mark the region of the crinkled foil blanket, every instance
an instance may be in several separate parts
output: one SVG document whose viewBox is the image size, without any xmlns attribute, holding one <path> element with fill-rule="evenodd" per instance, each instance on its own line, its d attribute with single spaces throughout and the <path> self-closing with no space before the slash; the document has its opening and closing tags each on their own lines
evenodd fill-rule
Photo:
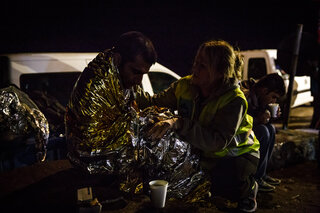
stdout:
<svg viewBox="0 0 320 213">
<path fill-rule="evenodd" d="M 10 135 L 18 136 L 23 138 L 34 137 L 35 141 L 36 157 L 38 161 L 44 161 L 46 156 L 46 146 L 48 141 L 49 133 L 49 125 L 46 118 L 33 101 L 21 90 L 14 86 L 10 86 L 0 90 L 0 132 L 3 137 L 4 133 L 7 137 Z M 8 143 L 13 142 L 9 140 L 3 139 Z M 0 141 L 3 141 L 2 137 Z"/>
<path fill-rule="evenodd" d="M 169 183 L 168 192 L 169 198 L 183 198 L 189 202 L 193 202 L 198 201 L 204 198 L 209 189 L 209 183 L 205 181 L 205 176 L 199 165 L 199 157 L 189 144 L 179 139 L 171 129 L 159 140 L 152 141 L 149 137 L 146 136 L 149 129 L 156 123 L 162 120 L 170 119 L 174 116 L 170 111 L 164 108 L 150 107 L 139 113 L 138 119 L 135 123 L 139 133 L 133 136 L 132 147 L 136 151 L 134 156 L 138 165 L 141 168 L 145 185 L 152 179 L 166 179 Z"/>
<path fill-rule="evenodd" d="M 146 137 L 147 130 L 158 121 L 175 116 L 166 109 L 160 109 L 156 107 L 150 107 L 141 112 L 132 106 L 133 90 L 122 90 L 120 84 L 118 71 L 112 63 L 112 58 L 100 53 L 88 66 L 85 71 L 94 73 L 93 77 L 86 86 L 91 89 L 80 90 L 74 89 L 74 94 L 69 105 L 70 109 L 66 117 L 66 130 L 69 149 L 69 159 L 76 165 L 92 174 L 116 174 L 120 176 L 121 182 L 120 186 L 123 191 L 130 193 L 142 193 L 148 182 L 153 179 L 164 179 L 169 182 L 168 191 L 168 197 L 178 199 L 182 198 L 188 202 L 199 201 L 208 194 L 209 184 L 199 166 L 199 157 L 186 142 L 179 140 L 175 133 L 169 130 L 165 136 L 159 140 L 153 141 Z M 81 85 L 81 77 L 77 83 Z"/>
</svg>

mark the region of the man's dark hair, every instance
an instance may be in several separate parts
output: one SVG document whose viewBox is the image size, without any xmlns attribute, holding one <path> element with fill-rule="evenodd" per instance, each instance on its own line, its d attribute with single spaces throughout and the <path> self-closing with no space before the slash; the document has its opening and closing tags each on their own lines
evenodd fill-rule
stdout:
<svg viewBox="0 0 320 213">
<path fill-rule="evenodd" d="M 286 91 L 284 81 L 282 77 L 277 73 L 273 73 L 262 77 L 256 84 L 256 87 L 261 88 L 267 88 L 268 90 L 268 92 L 275 92 L 281 96 L 285 95 Z"/>
<path fill-rule="evenodd" d="M 157 54 L 154 47 L 152 42 L 150 39 L 140 32 L 134 31 L 130 31 L 121 35 L 118 40 L 115 44 L 114 48 L 114 52 L 119 53 L 121 56 L 121 64 L 123 64 L 129 61 L 134 61 L 137 55 L 141 55 L 147 63 L 153 64 L 156 62 L 157 58 Z"/>
</svg>

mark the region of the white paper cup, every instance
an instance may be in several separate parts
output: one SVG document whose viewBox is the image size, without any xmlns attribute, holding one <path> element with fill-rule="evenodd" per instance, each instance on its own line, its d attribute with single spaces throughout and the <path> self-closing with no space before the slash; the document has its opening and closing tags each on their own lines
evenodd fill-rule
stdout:
<svg viewBox="0 0 320 213">
<path fill-rule="evenodd" d="M 279 104 L 277 103 L 271 103 L 270 105 L 269 103 L 270 112 L 272 117 L 275 118 L 277 117 L 278 107 L 279 109 Z"/>
<path fill-rule="evenodd" d="M 168 182 L 164 180 L 154 180 L 149 182 L 151 193 L 150 198 L 151 196 L 151 201 L 154 207 L 159 208 L 164 208 L 165 206 L 166 196 L 167 192 Z"/>
</svg>

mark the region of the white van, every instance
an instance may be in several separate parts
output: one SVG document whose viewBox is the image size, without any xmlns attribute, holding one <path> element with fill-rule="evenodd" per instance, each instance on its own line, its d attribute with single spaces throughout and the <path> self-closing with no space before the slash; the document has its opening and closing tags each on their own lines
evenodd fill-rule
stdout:
<svg viewBox="0 0 320 213">
<path fill-rule="evenodd" d="M 58 78 L 62 80 L 69 77 L 73 80 L 80 74 L 92 59 L 96 57 L 98 53 L 79 53 L 73 52 L 71 53 L 23 53 L 2 55 L 0 57 L 8 59 L 8 77 L 9 82 L 18 86 L 21 87 L 21 76 L 24 80 L 36 77 L 28 74 L 37 74 L 47 78 Z M 151 95 L 167 88 L 171 83 L 180 78 L 180 76 L 164 66 L 158 63 L 151 66 L 149 74 L 143 76 L 142 85 L 143 89 Z M 53 85 L 48 82 L 50 86 L 55 86 L 57 90 L 60 85 Z M 60 86 L 66 86 L 70 87 L 70 85 L 62 85 Z M 22 85 L 26 87 L 31 85 Z M 20 88 L 24 90 L 28 88 Z M 60 82 L 54 82 L 57 84 Z"/>
</svg>

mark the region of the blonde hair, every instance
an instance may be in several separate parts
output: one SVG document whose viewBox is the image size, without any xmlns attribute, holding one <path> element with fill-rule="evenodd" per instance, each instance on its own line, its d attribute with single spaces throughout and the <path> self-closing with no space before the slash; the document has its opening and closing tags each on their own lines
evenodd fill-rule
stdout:
<svg viewBox="0 0 320 213">
<path fill-rule="evenodd" d="M 241 54 L 239 49 L 237 50 L 235 50 L 235 54 L 236 58 L 234 67 L 235 73 L 236 76 L 238 80 L 242 80 L 242 75 L 244 67 L 244 60 L 242 55 Z"/>
<path fill-rule="evenodd" d="M 227 42 L 223 40 L 211 40 L 206 42 L 205 42 L 200 46 L 198 50 L 197 55 L 202 51 L 203 51 L 209 62 L 210 72 L 210 77 L 214 75 L 215 72 L 219 73 L 223 75 L 223 80 L 225 83 L 229 83 L 231 78 L 236 78 L 236 80 L 238 76 L 236 74 L 235 70 L 236 63 L 236 58 L 237 58 L 233 47 Z"/>
</svg>

